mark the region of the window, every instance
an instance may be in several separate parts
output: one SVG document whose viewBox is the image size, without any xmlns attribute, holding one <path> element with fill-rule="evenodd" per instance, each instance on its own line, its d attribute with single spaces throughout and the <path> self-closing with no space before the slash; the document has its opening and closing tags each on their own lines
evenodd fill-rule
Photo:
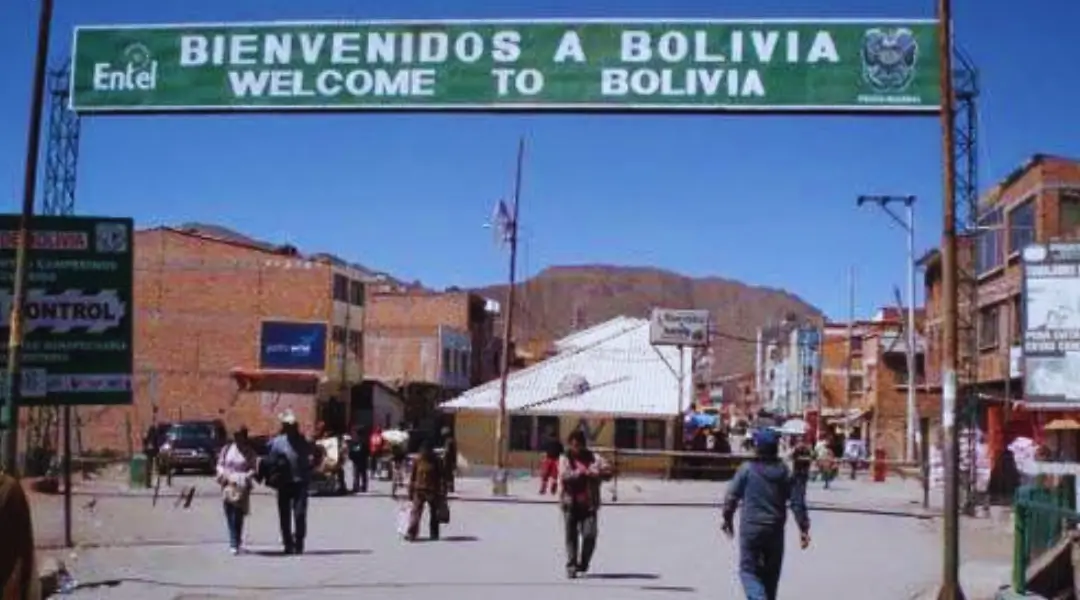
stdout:
<svg viewBox="0 0 1080 600">
<path fill-rule="evenodd" d="M 1012 301 L 1012 329 L 1012 343 L 1015 344 L 1023 338 L 1023 332 L 1024 328 L 1022 296 L 1017 296 Z"/>
<path fill-rule="evenodd" d="M 444 348 L 442 354 L 442 371 L 444 376 L 448 376 L 452 374 L 452 353 L 450 348 Z"/>
<path fill-rule="evenodd" d="M 614 444 L 617 449 L 638 449 L 639 421 L 634 419 L 615 419 L 615 434 Z"/>
<path fill-rule="evenodd" d="M 864 380 L 862 375 L 852 375 L 849 379 L 849 390 L 854 393 L 860 393 L 864 391 Z"/>
<path fill-rule="evenodd" d="M 642 445 L 644 449 L 653 450 L 662 450 L 666 449 L 666 441 L 667 425 L 664 421 L 656 420 L 645 420 L 643 424 Z"/>
<path fill-rule="evenodd" d="M 979 313 L 978 328 L 978 341 L 980 350 L 994 348 L 998 346 L 999 340 L 999 305 L 982 308 Z"/>
<path fill-rule="evenodd" d="M 513 415 L 510 417 L 509 430 L 509 447 L 511 451 L 533 451 L 535 448 L 533 437 L 534 429 L 534 421 L 533 417 L 525 415 Z"/>
<path fill-rule="evenodd" d="M 363 306 L 365 294 L 363 283 L 351 279 L 348 283 L 348 303 L 355 306 Z"/>
<path fill-rule="evenodd" d="M 1009 254 L 1019 252 L 1035 241 L 1036 214 L 1035 210 L 1036 206 L 1035 200 L 1033 196 L 1017 206 L 1009 212 Z"/>
<path fill-rule="evenodd" d="M 849 338 L 849 342 L 851 349 L 852 354 L 860 354 L 863 349 L 863 339 L 859 336 L 853 336 Z"/>
<path fill-rule="evenodd" d="M 561 423 L 559 417 L 553 416 L 540 416 L 536 418 L 537 424 L 537 435 L 546 440 L 547 437 L 552 435 L 557 439 L 561 439 L 560 425 Z"/>
<path fill-rule="evenodd" d="M 1059 228 L 1058 235 L 1062 238 L 1068 240 L 1074 240 L 1080 238 L 1080 190 L 1062 190 L 1059 194 Z"/>
<path fill-rule="evenodd" d="M 1003 222 L 1003 213 L 1000 207 L 990 211 L 978 219 L 979 227 L 988 228 L 979 232 L 976 237 L 976 269 L 978 276 L 1001 266 L 1004 261 L 1003 232 L 1000 228 Z"/>
<path fill-rule="evenodd" d="M 342 345 L 346 344 L 346 328 L 339 326 L 334 326 L 332 329 L 332 341 L 337 344 Z"/>
<path fill-rule="evenodd" d="M 363 353 L 363 335 L 361 331 L 357 330 L 349 330 L 348 335 L 348 347 L 349 351 L 358 356 Z"/>
<path fill-rule="evenodd" d="M 349 286 L 349 282 L 348 278 L 340 274 L 333 274 L 333 298 L 335 301 L 348 302 Z"/>
</svg>

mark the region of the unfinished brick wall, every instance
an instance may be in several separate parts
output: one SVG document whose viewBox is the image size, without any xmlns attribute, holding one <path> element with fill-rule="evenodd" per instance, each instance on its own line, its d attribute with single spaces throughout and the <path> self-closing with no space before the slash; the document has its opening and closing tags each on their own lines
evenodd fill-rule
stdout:
<svg viewBox="0 0 1080 600">
<path fill-rule="evenodd" d="M 255 434 L 276 430 L 275 412 L 268 410 L 257 394 L 239 394 L 229 373 L 232 368 L 257 369 L 261 320 L 329 321 L 331 313 L 331 267 L 242 245 L 169 229 L 153 229 L 135 233 L 135 404 L 131 407 L 91 407 L 81 410 L 83 450 L 127 450 L 130 436 L 135 447 L 154 416 L 151 408 L 156 402 L 158 422 L 185 419 L 223 419 L 231 429 L 244 423 Z M 314 418 L 314 402 L 309 407 L 295 406 L 302 423 L 309 428 Z"/>
<path fill-rule="evenodd" d="M 497 376 L 499 371 L 498 358 L 499 346 L 493 327 L 494 317 L 483 312 L 484 299 L 467 292 L 448 292 L 425 294 L 377 294 L 369 297 L 365 310 L 364 372 L 369 376 L 386 380 L 396 380 L 405 377 L 415 377 L 414 381 L 438 382 L 441 371 L 441 351 L 436 349 L 433 363 L 427 354 L 433 340 L 437 349 L 438 343 L 438 327 L 443 326 L 469 333 L 472 342 L 471 377 L 473 385 L 478 385 Z"/>
</svg>

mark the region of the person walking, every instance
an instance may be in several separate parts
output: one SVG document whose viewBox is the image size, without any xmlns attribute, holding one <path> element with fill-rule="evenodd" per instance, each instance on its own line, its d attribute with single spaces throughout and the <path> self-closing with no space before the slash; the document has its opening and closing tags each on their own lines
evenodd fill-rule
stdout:
<svg viewBox="0 0 1080 600">
<path fill-rule="evenodd" d="M 563 516 L 566 556 L 566 575 L 571 579 L 588 572 L 598 536 L 598 512 L 600 505 L 600 482 L 610 477 L 610 470 L 605 460 L 587 448 L 585 434 L 579 429 L 571 433 L 568 439 L 568 448 L 559 461 L 559 479 L 562 485 L 561 506 Z"/>
<path fill-rule="evenodd" d="M 246 427 L 241 427 L 233 434 L 233 440 L 220 451 L 216 468 L 218 482 L 222 489 L 224 510 L 229 535 L 230 551 L 233 555 L 239 554 L 242 545 L 244 520 L 250 511 L 250 499 L 256 473 L 257 457 L 251 445 Z"/>
<path fill-rule="evenodd" d="M 370 444 L 364 427 L 358 424 L 348 442 L 348 455 L 352 468 L 352 493 L 367 493 L 369 485 L 369 472 Z"/>
<path fill-rule="evenodd" d="M 755 458 L 742 464 L 729 484 L 722 513 L 722 531 L 729 538 L 734 537 L 733 517 L 741 503 L 741 514 L 739 530 L 739 575 L 747 600 L 776 600 L 784 553 L 784 535 L 788 508 L 790 507 L 801 533 L 801 548 L 806 549 L 810 543 L 810 522 L 805 501 L 805 486 L 799 485 L 779 456 L 779 433 L 769 429 L 760 429 L 754 434 Z"/>
<path fill-rule="evenodd" d="M 379 474 L 380 461 L 384 452 L 384 440 L 382 434 L 382 428 L 376 425 L 372 430 L 369 438 L 370 470 L 372 476 L 376 478 Z"/>
<path fill-rule="evenodd" d="M 37 600 L 43 596 L 35 563 L 35 549 L 31 507 L 25 491 L 17 478 L 7 474 L 0 467 L 0 528 L 4 542 L 0 544 L 0 600 Z"/>
<path fill-rule="evenodd" d="M 444 520 L 443 511 L 448 510 L 445 498 L 444 479 L 445 471 L 430 441 L 424 440 L 420 446 L 417 458 L 412 464 L 410 480 L 408 486 L 408 498 L 411 504 L 411 508 L 406 536 L 407 541 L 415 541 L 419 535 L 420 522 L 426 505 L 428 509 L 429 525 L 429 536 L 431 540 L 438 540 L 440 535 L 440 526 Z"/>
<path fill-rule="evenodd" d="M 553 430 L 549 428 L 546 432 L 542 448 L 543 455 L 541 461 L 541 485 L 539 494 L 543 495 L 547 493 L 550 484 L 550 491 L 552 495 L 556 495 L 558 490 L 559 468 L 560 459 L 564 452 L 564 447 Z"/>
<path fill-rule="evenodd" d="M 279 416 L 281 424 L 281 433 L 271 441 L 269 455 L 272 460 L 288 465 L 288 476 L 279 482 L 277 489 L 277 504 L 282 541 L 285 554 L 303 554 L 307 530 L 307 512 L 310 481 L 315 456 L 313 447 L 301 433 L 296 417 L 292 410 L 287 410 Z"/>
<path fill-rule="evenodd" d="M 443 448 L 442 464 L 444 471 L 444 478 L 445 490 L 447 494 L 455 492 L 455 482 L 458 459 L 458 451 L 456 439 L 453 436 L 452 430 L 448 427 L 443 427 L 441 433 Z"/>
<path fill-rule="evenodd" d="M 143 452 L 146 457 L 145 478 L 144 484 L 147 489 L 153 487 L 153 479 L 156 469 L 160 448 L 159 429 L 155 424 L 151 424 L 143 438 Z"/>
</svg>

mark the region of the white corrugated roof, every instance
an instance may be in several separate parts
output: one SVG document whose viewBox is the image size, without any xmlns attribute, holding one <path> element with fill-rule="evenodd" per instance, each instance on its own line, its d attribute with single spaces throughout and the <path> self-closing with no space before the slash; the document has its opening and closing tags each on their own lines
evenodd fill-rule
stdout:
<svg viewBox="0 0 1080 600">
<path fill-rule="evenodd" d="M 558 355 L 513 374 L 508 378 L 507 409 L 520 414 L 573 413 L 610 414 L 650 417 L 676 416 L 679 412 L 678 383 L 676 375 L 679 369 L 679 349 L 672 347 L 652 347 L 649 341 L 649 324 L 647 320 L 620 317 L 565 338 L 561 342 L 571 341 Z M 446 410 L 497 410 L 501 384 L 496 380 L 468 391 L 442 405 Z M 692 403 L 691 352 L 686 349 L 684 355 L 683 407 Z M 581 393 L 560 393 L 560 383 L 583 377 L 588 383 L 588 389 Z"/>
<path fill-rule="evenodd" d="M 580 331 L 574 332 L 552 343 L 557 352 L 575 351 L 591 346 L 624 331 L 638 327 L 643 320 L 623 316 L 619 316 Z"/>
</svg>

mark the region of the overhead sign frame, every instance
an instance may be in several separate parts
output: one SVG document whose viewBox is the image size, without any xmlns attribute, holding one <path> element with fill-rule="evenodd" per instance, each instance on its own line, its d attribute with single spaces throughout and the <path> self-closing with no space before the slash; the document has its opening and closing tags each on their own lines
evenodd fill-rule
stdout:
<svg viewBox="0 0 1080 600">
<path fill-rule="evenodd" d="M 87 114 L 308 111 L 535 112 L 931 114 L 940 114 L 938 22 L 934 19 L 584 19 L 549 19 L 305 21 L 78 26 L 73 33 L 71 109 Z M 372 101 L 364 97 L 377 90 L 379 72 L 383 72 L 382 92 L 409 91 L 410 100 Z M 413 35 L 400 48 L 411 48 L 408 63 L 384 65 L 399 58 L 390 35 Z M 439 84 L 437 65 L 452 55 L 458 60 L 444 70 L 453 74 L 453 81 Z M 228 99 L 228 90 L 242 90 L 247 100 Z M 367 34 L 382 35 L 365 47 L 360 47 Z M 266 100 L 267 93 L 288 99 Z"/>
</svg>

